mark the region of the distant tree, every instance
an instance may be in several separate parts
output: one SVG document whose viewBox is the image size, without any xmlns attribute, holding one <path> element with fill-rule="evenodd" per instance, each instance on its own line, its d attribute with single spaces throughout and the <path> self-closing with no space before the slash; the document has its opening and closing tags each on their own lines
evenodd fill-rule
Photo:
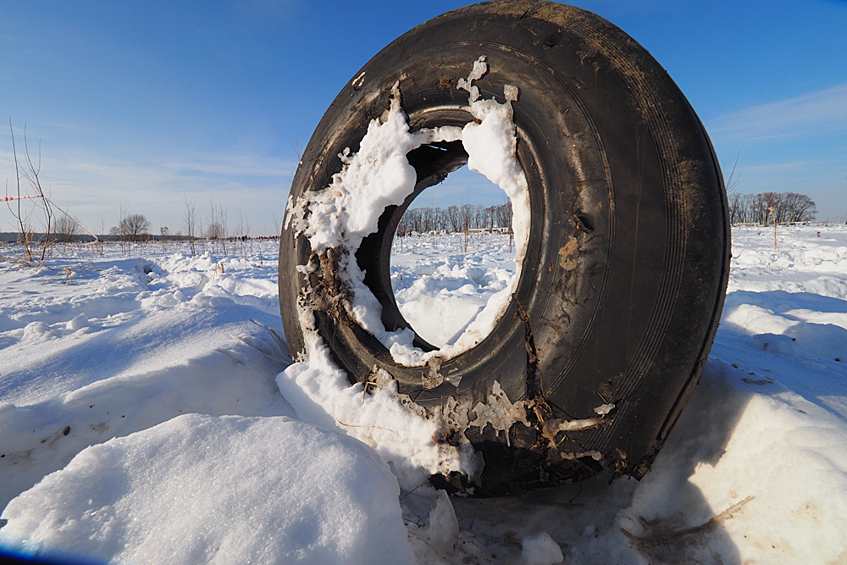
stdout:
<svg viewBox="0 0 847 565">
<path fill-rule="evenodd" d="M 513 214 L 511 202 L 487 207 L 479 204 L 464 204 L 460 207 L 453 204 L 446 209 L 426 207 L 407 209 L 399 221 L 396 232 L 399 237 L 414 232 L 422 233 L 432 231 L 465 232 L 470 229 L 483 228 L 489 228 L 495 226 L 502 228 L 511 228 Z"/>
<path fill-rule="evenodd" d="M 447 229 L 452 232 L 457 232 L 461 231 L 461 218 L 459 209 L 457 205 L 452 205 L 447 208 L 446 213 L 446 217 Z"/>
<path fill-rule="evenodd" d="M 422 214 L 420 208 L 415 208 L 413 209 L 407 209 L 403 216 L 404 222 L 404 233 L 419 232 L 423 231 L 422 224 Z"/>
<path fill-rule="evenodd" d="M 749 195 L 737 193 L 731 193 L 728 199 L 730 222 L 733 225 L 746 222 L 747 221 L 748 213 Z"/>
<path fill-rule="evenodd" d="M 131 214 L 123 217 L 120 222 L 119 226 L 120 232 L 128 241 L 136 241 L 140 240 L 142 235 L 148 234 L 151 225 L 144 215 L 140 214 Z"/>
<path fill-rule="evenodd" d="M 817 211 L 815 202 L 806 195 L 793 193 L 784 193 L 782 204 L 784 219 L 783 221 L 790 222 L 801 222 L 814 220 Z"/>
<path fill-rule="evenodd" d="M 789 192 L 785 193 L 766 192 L 758 194 L 745 194 L 733 193 L 728 198 L 730 222 L 734 224 L 743 223 L 755 223 L 766 227 L 773 221 L 780 223 L 813 221 L 817 212 L 815 202 L 807 195 Z"/>
<path fill-rule="evenodd" d="M 191 254 L 194 255 L 196 251 L 195 246 L 196 224 L 195 199 L 189 199 L 186 192 L 184 196 L 185 211 L 184 216 L 184 223 L 190 247 Z"/>
<path fill-rule="evenodd" d="M 226 254 L 226 241 L 229 236 L 228 230 L 227 213 L 227 209 L 219 204 L 216 206 L 210 198 L 210 213 L 206 230 L 206 237 L 211 240 L 219 244 L 223 253 Z"/>
<path fill-rule="evenodd" d="M 206 236 L 210 239 L 214 240 L 225 239 L 226 237 L 226 230 L 221 222 L 216 221 L 210 223 L 206 228 Z"/>
<path fill-rule="evenodd" d="M 163 238 L 168 236 L 170 233 L 169 228 L 166 226 L 161 226 L 160 229 L 160 234 Z"/>
<path fill-rule="evenodd" d="M 511 230 L 512 221 L 513 217 L 512 204 L 510 200 L 504 204 L 497 207 L 497 222 L 499 227 L 504 228 L 508 228 Z"/>
<path fill-rule="evenodd" d="M 72 219 L 66 215 L 62 214 L 57 216 L 54 222 L 54 234 L 56 240 L 67 243 L 73 241 L 74 238 L 81 233 L 80 226 Z"/>
</svg>

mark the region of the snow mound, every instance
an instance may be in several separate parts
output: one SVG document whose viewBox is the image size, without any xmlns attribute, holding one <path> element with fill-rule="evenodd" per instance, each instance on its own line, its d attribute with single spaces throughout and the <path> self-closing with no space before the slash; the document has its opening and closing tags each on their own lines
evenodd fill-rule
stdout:
<svg viewBox="0 0 847 565">
<path fill-rule="evenodd" d="M 819 563 L 835 562 L 847 547 L 847 535 L 843 527 L 847 511 L 847 498 L 831 494 L 847 492 L 847 456 L 842 447 L 847 441 L 847 430 L 838 416 L 807 401 L 769 378 L 758 378 L 721 361 L 710 359 L 697 390 L 651 470 L 635 489 L 630 506 L 618 514 L 617 529 L 604 535 L 598 543 L 608 543 L 623 532 L 631 544 L 651 562 L 717 562 L 710 556 L 721 553 L 725 563 L 732 556 L 740 563 L 796 563 L 815 557 Z"/>
<path fill-rule="evenodd" d="M 79 453 L 65 469 L 46 476 L 39 484 L 10 502 L 2 516 L 8 523 L 0 531 L 0 545 L 21 545 L 26 553 L 66 557 L 73 554 L 96 559 L 134 563 L 295 563 L 336 564 L 409 563 L 410 555 L 398 500 L 399 488 L 386 463 L 361 442 L 284 417 L 256 418 L 185 415 L 138 433 L 88 448 Z"/>
<path fill-rule="evenodd" d="M 527 565 L 552 565 L 560 563 L 565 560 L 560 547 L 547 532 L 539 532 L 538 534 L 522 537 L 522 556 Z"/>
</svg>

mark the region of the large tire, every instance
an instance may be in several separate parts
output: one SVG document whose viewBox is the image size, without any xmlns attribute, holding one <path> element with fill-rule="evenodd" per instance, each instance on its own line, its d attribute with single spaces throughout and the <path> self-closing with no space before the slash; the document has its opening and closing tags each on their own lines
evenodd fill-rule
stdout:
<svg viewBox="0 0 847 565">
<path fill-rule="evenodd" d="M 295 356 L 306 348 L 297 305 L 310 304 L 318 332 L 352 381 L 365 381 L 380 367 L 399 382 L 399 390 L 425 409 L 440 405 L 450 396 L 469 408 L 487 400 L 496 380 L 511 402 L 527 401 L 529 426 L 514 424 L 506 437 L 489 427 L 459 430 L 485 458 L 485 469 L 473 492 L 493 496 L 586 478 L 607 467 L 639 478 L 646 472 L 688 400 L 707 359 L 721 313 L 728 274 L 730 239 L 725 191 L 719 165 L 704 128 L 680 90 L 651 55 L 617 27 L 590 12 L 550 2 L 504 1 L 473 5 L 444 14 L 404 34 L 369 61 L 341 91 L 317 127 L 305 151 L 291 188 L 292 199 L 327 187 L 343 165 L 338 156 L 346 147 L 356 152 L 371 120 L 385 112 L 392 85 L 399 80 L 402 104 L 412 130 L 443 125 L 464 125 L 473 119 L 466 109 L 469 93 L 456 88 L 456 78 L 466 76 L 473 61 L 484 54 L 490 71 L 476 83 L 483 98 L 501 98 L 506 84 L 518 86 L 520 97 L 513 105 L 518 158 L 529 183 L 531 222 L 528 246 L 513 299 L 490 335 L 473 349 L 442 363 L 441 374 L 463 376 L 457 387 L 448 381 L 427 390 L 422 384 L 422 369 L 397 365 L 383 345 L 339 309 L 328 307 L 340 287 L 331 267 L 332 253 L 314 257 L 307 239 L 289 226 L 281 233 L 279 279 L 281 312 L 287 341 Z M 402 206 L 388 206 L 381 216 L 378 232 L 367 237 L 355 254 L 369 287 L 382 304 L 385 329 L 408 327 L 395 303 L 388 272 L 391 241 L 400 216 L 417 193 L 439 181 L 467 160 L 461 144 L 447 144 L 440 150 L 424 147 L 407 154 L 418 173 L 415 191 Z M 549 422 L 597 418 L 600 405 L 608 412 L 598 425 L 575 431 L 554 431 Z M 296 267 L 323 260 L 325 264 L 317 282 L 299 274 Z M 436 482 L 461 489 L 468 487 L 463 476 L 436 477 Z M 416 343 L 425 350 L 432 347 L 420 338 Z"/>
</svg>

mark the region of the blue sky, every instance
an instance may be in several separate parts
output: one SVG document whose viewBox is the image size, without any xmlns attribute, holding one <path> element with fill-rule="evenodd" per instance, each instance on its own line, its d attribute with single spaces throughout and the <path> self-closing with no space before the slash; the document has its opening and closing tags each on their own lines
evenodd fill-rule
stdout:
<svg viewBox="0 0 847 565">
<path fill-rule="evenodd" d="M 444 0 L 420 2 L 269 0 L 186 2 L 38 1 L 0 3 L 0 179 L 14 184 L 8 117 L 12 120 L 20 154 L 25 127 L 31 154 L 41 149 L 41 180 L 53 200 L 91 228 L 116 225 L 121 208 L 147 216 L 156 232 L 165 224 L 173 232 L 183 229 L 184 197 L 194 198 L 199 216 L 207 216 L 211 201 L 226 207 L 231 228 L 241 216 L 253 235 L 271 233 L 282 214 L 297 157 L 334 96 L 365 62 L 398 35 L 437 15 L 466 3 Z M 676 81 L 706 125 L 724 168 L 730 169 L 738 156 L 736 190 L 740 192 L 793 191 L 810 195 L 817 204 L 819 220 L 847 221 L 847 6 L 847 2 L 830 0 L 734 1 L 594 0 L 574 3 L 611 20 L 648 49 Z M 468 174 L 449 179 L 465 199 L 476 174 Z M 427 192 L 422 205 L 445 205 L 457 200 Z M 14 229 L 9 213 L 1 209 L 0 231 Z"/>
</svg>

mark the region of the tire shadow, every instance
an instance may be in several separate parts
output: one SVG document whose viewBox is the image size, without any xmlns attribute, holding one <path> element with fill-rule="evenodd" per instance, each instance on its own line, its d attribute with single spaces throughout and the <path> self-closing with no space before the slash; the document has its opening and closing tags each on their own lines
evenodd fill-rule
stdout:
<svg viewBox="0 0 847 565">
<path fill-rule="evenodd" d="M 749 291 L 734 291 L 727 296 L 721 323 L 723 327 L 752 336 L 767 334 L 784 336 L 791 342 L 782 347 L 780 352 L 793 356 L 799 351 L 835 362 L 847 361 L 847 300 L 817 295 L 805 292 L 793 293 L 782 291 L 753 292 Z"/>
<path fill-rule="evenodd" d="M 730 493 L 731 502 L 725 507 L 715 508 L 706 499 L 702 491 L 691 479 L 702 465 L 715 467 L 723 456 L 750 399 L 750 395 L 732 389 L 723 378 L 726 363 L 709 359 L 699 385 L 655 462 L 651 472 L 634 491 L 631 505 L 619 515 L 621 530 L 635 549 L 651 563 L 695 563 L 728 565 L 741 563 L 739 551 L 724 527 L 724 522 L 733 518 L 751 500 L 742 493 Z"/>
<path fill-rule="evenodd" d="M 622 477 L 610 482 L 611 470 L 580 483 L 503 499 L 453 499 L 461 531 L 481 548 L 490 563 L 510 562 L 519 557 L 521 537 L 546 531 L 561 547 L 567 563 L 667 563 L 741 565 L 739 550 L 722 524 L 744 508 L 743 495 L 735 507 L 713 508 L 698 487 L 690 480 L 700 465 L 715 466 L 720 460 L 749 400 L 749 394 L 726 394 L 728 386 L 722 377 L 724 363 L 710 361 L 692 398 L 655 462 L 652 471 L 639 482 L 629 477 Z"/>
<path fill-rule="evenodd" d="M 741 380 L 751 385 L 756 385 L 759 393 L 769 395 L 781 393 L 786 388 L 830 412 L 843 421 L 847 421 L 847 403 L 841 401 L 847 394 L 847 300 L 804 293 L 735 291 L 728 295 L 720 330 L 716 336 L 712 358 L 733 362 L 731 366 L 743 372 Z M 817 374 L 820 378 L 808 379 L 810 373 Z"/>
</svg>

